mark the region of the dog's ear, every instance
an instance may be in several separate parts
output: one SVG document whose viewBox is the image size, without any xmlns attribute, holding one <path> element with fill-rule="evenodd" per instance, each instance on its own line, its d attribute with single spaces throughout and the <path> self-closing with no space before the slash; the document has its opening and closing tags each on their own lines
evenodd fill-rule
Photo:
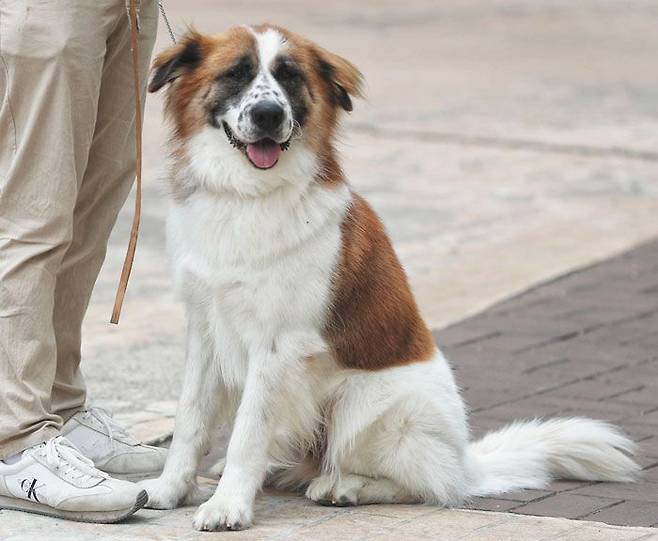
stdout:
<svg viewBox="0 0 658 541">
<path fill-rule="evenodd" d="M 148 87 L 148 92 L 156 92 L 165 85 L 173 81 L 186 71 L 192 70 L 201 63 L 202 55 L 202 39 L 201 35 L 194 32 L 190 32 L 175 45 L 165 50 L 159 54 L 153 64 L 152 70 L 153 74 Z"/>
<path fill-rule="evenodd" d="M 353 110 L 351 97 L 363 97 L 362 84 L 363 86 L 363 78 L 361 73 L 351 62 L 340 56 L 318 47 L 317 49 L 318 61 L 318 69 L 321 77 L 330 83 L 334 102 L 348 112 Z"/>
</svg>

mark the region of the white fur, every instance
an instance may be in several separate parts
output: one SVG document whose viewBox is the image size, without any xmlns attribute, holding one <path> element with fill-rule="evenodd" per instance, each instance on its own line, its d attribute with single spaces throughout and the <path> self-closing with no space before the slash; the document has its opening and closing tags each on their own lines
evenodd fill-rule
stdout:
<svg viewBox="0 0 658 541">
<path fill-rule="evenodd" d="M 193 521 L 196 529 L 240 529 L 252 523 L 254 498 L 269 472 L 277 483 L 306 488 L 309 499 L 340 505 L 385 502 L 424 502 L 455 506 L 470 497 L 520 488 L 544 486 L 554 475 L 583 479 L 629 480 L 638 468 L 625 454 L 633 450 L 630 441 L 606 424 L 580 418 L 515 424 L 469 445 L 466 411 L 447 361 L 438 350 L 430 360 L 376 371 L 348 370 L 336 365 L 322 334 L 331 298 L 332 276 L 341 252 L 341 224 L 352 196 L 347 186 L 327 187 L 313 181 L 319 169 L 314 154 L 298 140 L 272 170 L 256 170 L 227 141 L 223 131 L 207 127 L 186 142 L 187 166 L 178 172 L 191 189 L 186 198 L 172 202 L 168 223 L 168 238 L 176 287 L 186 304 L 188 332 L 186 370 L 173 441 L 164 472 L 159 479 L 145 482 L 151 507 L 168 508 L 196 499 L 195 476 L 200 456 L 206 451 L 218 420 L 233 428 L 225 461 L 218 466 L 222 475 L 215 494 L 200 507 Z M 267 57 L 275 39 L 270 33 L 260 43 L 262 57 Z"/>
<path fill-rule="evenodd" d="M 292 188 L 292 191 L 282 190 L 278 196 L 282 199 L 289 198 L 293 192 L 300 198 L 318 170 L 317 157 L 308 149 L 302 141 L 296 141 L 290 150 L 283 152 L 276 166 L 266 170 L 256 170 L 242 153 L 235 150 L 229 143 L 223 131 L 207 126 L 187 141 L 186 150 L 191 162 L 187 168 L 180 172 L 181 184 L 210 191 L 223 198 L 222 204 L 227 201 L 234 206 L 243 204 L 242 200 L 269 196 L 281 188 Z M 276 206 L 268 199 L 263 202 L 247 201 L 246 208 L 252 203 L 276 210 Z M 237 212 L 238 220 L 242 216 Z"/>
<path fill-rule="evenodd" d="M 259 58 L 262 66 L 269 68 L 276 57 L 283 48 L 284 48 L 286 41 L 282 35 L 277 31 L 273 29 L 268 29 L 262 33 L 257 33 L 250 29 L 255 38 L 256 38 Z"/>
<path fill-rule="evenodd" d="M 486 436 L 468 447 L 468 457 L 475 474 L 475 485 L 471 491 L 472 495 L 496 494 L 519 488 L 543 488 L 554 478 L 608 481 L 631 481 L 638 472 L 638 467 L 629 456 L 634 452 L 634 444 L 615 427 L 604 422 L 580 418 L 537 420 L 516 422 Z"/>
<path fill-rule="evenodd" d="M 287 96 L 271 72 L 272 65 L 276 57 L 286 49 L 286 42 L 283 36 L 277 31 L 270 29 L 263 33 L 257 33 L 250 29 L 256 39 L 259 68 L 257 75 L 243 94 L 239 102 L 234 106 L 230 107 L 223 117 L 238 139 L 246 143 L 258 140 L 258 129 L 253 124 L 250 113 L 252 107 L 262 101 L 274 101 L 283 108 L 283 118 L 277 140 L 280 144 L 286 141 L 292 136 L 294 125 L 292 108 Z"/>
</svg>

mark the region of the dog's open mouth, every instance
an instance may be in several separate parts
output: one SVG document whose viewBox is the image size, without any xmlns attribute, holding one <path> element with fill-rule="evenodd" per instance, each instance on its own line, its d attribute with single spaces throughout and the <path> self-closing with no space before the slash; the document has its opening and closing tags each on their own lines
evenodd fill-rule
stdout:
<svg viewBox="0 0 658 541">
<path fill-rule="evenodd" d="M 269 138 L 262 139 L 253 143 L 245 143 L 236 137 L 226 122 L 223 122 L 224 131 L 231 145 L 245 154 L 254 167 L 261 169 L 268 169 L 274 167 L 278 161 L 281 153 L 289 148 L 290 144 L 290 138 L 283 143 L 279 143 Z"/>
</svg>

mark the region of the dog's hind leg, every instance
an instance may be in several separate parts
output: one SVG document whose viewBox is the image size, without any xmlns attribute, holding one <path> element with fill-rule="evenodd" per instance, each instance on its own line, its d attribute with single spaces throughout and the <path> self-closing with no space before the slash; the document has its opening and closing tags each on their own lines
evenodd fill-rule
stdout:
<svg viewBox="0 0 658 541">
<path fill-rule="evenodd" d="M 389 479 L 414 498 L 423 502 L 448 506 L 456 505 L 462 502 L 469 486 L 464 463 L 464 442 L 442 421 L 443 413 L 434 408 L 432 404 L 418 398 L 404 401 L 381 418 L 364 437 L 360 447 L 355 446 L 355 452 L 346 463 L 352 471 L 368 470 L 366 460 L 372 460 L 374 477 Z"/>
<path fill-rule="evenodd" d="M 464 409 L 446 363 L 438 353 L 433 360 L 378 372 L 356 375 L 343 387 L 330 415 L 328 426 L 329 445 L 323 471 L 330 477 L 314 479 L 308 494 L 314 500 L 324 499 L 329 494 L 329 500 L 339 501 L 341 496 L 349 503 L 401 502 L 418 501 L 448 506 L 462 503 L 470 485 L 464 462 L 464 451 L 468 441 Z"/>
<path fill-rule="evenodd" d="M 306 492 L 306 496 L 320 505 L 345 506 L 385 503 L 418 503 L 421 498 L 415 497 L 399 485 L 389 479 L 368 477 L 354 474 L 345 474 L 336 480 L 330 475 L 322 475 L 315 478 L 310 484 Z"/>
<path fill-rule="evenodd" d="M 332 471 L 317 477 L 310 484 L 306 494 L 311 500 L 324 504 L 337 505 L 352 505 L 378 503 L 415 503 L 422 502 L 449 506 L 459 504 L 463 499 L 468 486 L 460 451 L 446 442 L 439 435 L 427 429 L 429 425 L 421 412 L 416 410 L 417 415 L 405 415 L 412 412 L 414 408 L 406 412 L 399 410 L 394 413 L 390 412 L 376 422 L 357 438 L 352 449 Z"/>
</svg>

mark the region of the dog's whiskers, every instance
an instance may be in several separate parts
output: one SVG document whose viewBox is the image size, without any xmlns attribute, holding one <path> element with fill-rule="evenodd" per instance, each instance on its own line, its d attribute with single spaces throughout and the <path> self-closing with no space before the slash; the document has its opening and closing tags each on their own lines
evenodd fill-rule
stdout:
<svg viewBox="0 0 658 541">
<path fill-rule="evenodd" d="M 300 140 L 303 136 L 303 132 L 301 126 L 297 120 L 293 120 L 293 130 L 290 139 Z"/>
</svg>

